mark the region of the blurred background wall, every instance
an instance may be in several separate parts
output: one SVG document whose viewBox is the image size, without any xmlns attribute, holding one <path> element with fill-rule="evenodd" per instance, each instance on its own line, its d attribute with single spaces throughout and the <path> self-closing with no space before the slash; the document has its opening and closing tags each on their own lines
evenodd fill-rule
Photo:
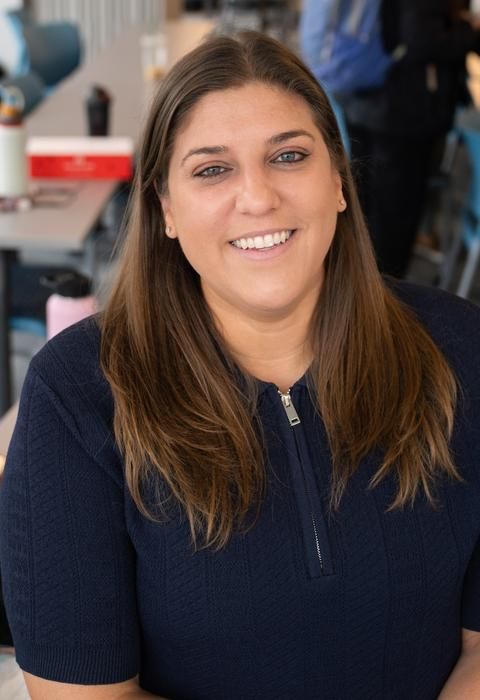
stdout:
<svg viewBox="0 0 480 700">
<path fill-rule="evenodd" d="M 38 21 L 70 20 L 79 24 L 84 38 L 86 59 L 93 55 L 106 45 L 116 36 L 132 24 L 139 24 L 147 29 L 158 27 L 179 3 L 160 0 L 30 0 L 30 7 Z"/>
</svg>

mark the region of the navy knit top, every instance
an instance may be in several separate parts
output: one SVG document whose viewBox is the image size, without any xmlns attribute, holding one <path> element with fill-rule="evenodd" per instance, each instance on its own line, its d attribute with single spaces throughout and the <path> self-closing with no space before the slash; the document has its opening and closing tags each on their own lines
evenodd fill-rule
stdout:
<svg viewBox="0 0 480 700">
<path fill-rule="evenodd" d="M 193 551 L 186 522 L 179 515 L 162 524 L 147 520 L 136 508 L 125 485 L 122 462 L 112 434 L 113 403 L 109 387 L 98 366 L 99 332 L 93 319 L 75 325 L 52 340 L 33 360 L 24 386 L 19 416 L 8 456 L 1 497 L 0 550 L 5 599 L 20 667 L 45 679 L 84 684 L 115 683 L 140 674 L 141 687 L 153 693 L 177 700 L 435 700 L 459 656 L 462 626 L 480 632 L 480 366 L 480 308 L 444 293 L 401 284 L 398 291 L 429 330 L 455 370 L 462 388 L 452 447 L 464 482 L 438 479 L 436 510 L 420 495 L 413 507 L 387 511 L 396 489 L 393 477 L 370 490 L 367 483 L 379 464 L 378 453 L 364 460 L 350 481 L 339 511 L 330 516 L 326 505 L 331 462 L 324 428 L 312 405 L 304 379 L 291 390 L 292 406 L 285 408 L 274 385 L 260 384 L 259 411 L 266 437 L 268 489 L 257 523 L 247 534 L 236 534 L 225 549 Z"/>
</svg>

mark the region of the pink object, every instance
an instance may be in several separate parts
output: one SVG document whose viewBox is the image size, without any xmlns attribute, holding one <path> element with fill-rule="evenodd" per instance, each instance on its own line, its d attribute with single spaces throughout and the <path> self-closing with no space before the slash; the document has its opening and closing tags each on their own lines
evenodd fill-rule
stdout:
<svg viewBox="0 0 480 700">
<path fill-rule="evenodd" d="M 63 296 L 59 294 L 53 294 L 47 299 L 46 307 L 47 340 L 61 331 L 86 317 L 95 313 L 98 309 L 97 299 L 92 295 L 76 298 Z"/>
</svg>

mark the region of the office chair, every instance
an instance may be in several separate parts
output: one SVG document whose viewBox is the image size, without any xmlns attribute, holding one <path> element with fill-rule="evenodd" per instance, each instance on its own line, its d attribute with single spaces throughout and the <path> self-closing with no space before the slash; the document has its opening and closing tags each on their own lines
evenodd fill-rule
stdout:
<svg viewBox="0 0 480 700">
<path fill-rule="evenodd" d="M 36 23 L 27 12 L 6 11 L 0 14 L 0 22 L 3 38 L 2 45 L 0 49 L 0 62 L 5 68 L 10 76 L 15 77 L 33 72 L 39 76 L 48 88 L 53 87 L 78 67 L 82 59 L 83 49 L 79 29 L 74 23 L 66 22 Z"/>
<path fill-rule="evenodd" d="M 463 204 L 460 214 L 460 220 L 451 245 L 441 269 L 439 286 L 444 289 L 448 289 L 452 281 L 453 275 L 462 249 L 466 250 L 466 257 L 456 291 L 457 295 L 465 298 L 469 295 L 480 257 L 480 130 L 460 126 L 458 130 L 459 138 L 467 150 L 471 169 L 469 191 Z"/>
</svg>

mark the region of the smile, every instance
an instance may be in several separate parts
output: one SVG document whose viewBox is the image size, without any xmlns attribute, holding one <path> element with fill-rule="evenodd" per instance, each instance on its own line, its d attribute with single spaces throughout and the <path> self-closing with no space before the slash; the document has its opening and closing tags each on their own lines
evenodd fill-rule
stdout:
<svg viewBox="0 0 480 700">
<path fill-rule="evenodd" d="M 262 236 L 258 235 L 254 237 L 241 238 L 230 242 L 230 244 L 240 249 L 246 250 L 247 249 L 254 249 L 258 250 L 267 248 L 272 248 L 276 246 L 284 244 L 291 236 L 294 232 L 293 228 L 292 230 L 283 229 L 285 230 L 280 230 L 274 233 L 270 233 Z"/>
</svg>

